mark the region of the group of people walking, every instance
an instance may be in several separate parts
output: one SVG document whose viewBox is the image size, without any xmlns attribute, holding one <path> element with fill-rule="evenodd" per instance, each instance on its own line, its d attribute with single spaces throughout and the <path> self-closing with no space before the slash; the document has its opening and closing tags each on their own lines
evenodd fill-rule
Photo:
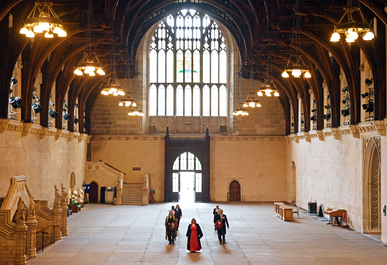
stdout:
<svg viewBox="0 0 387 265">
<path fill-rule="evenodd" d="M 175 209 L 174 205 L 165 220 L 166 234 L 166 238 L 169 242 L 169 244 L 173 244 L 176 239 L 177 233 L 179 229 L 180 220 L 182 217 L 182 212 L 178 204 Z M 200 225 L 197 223 L 195 218 L 192 218 L 191 222 L 188 226 L 186 234 L 187 238 L 187 251 L 193 252 L 200 251 L 202 247 L 201 246 L 200 240 L 203 236 L 203 234 Z M 219 208 L 219 205 L 216 205 L 216 207 L 213 211 L 214 219 L 213 217 L 214 228 L 218 235 L 219 243 L 222 244 L 226 244 L 225 236 L 226 232 L 226 225 L 229 230 L 229 225 L 226 214 L 223 214 L 223 210 Z"/>
</svg>

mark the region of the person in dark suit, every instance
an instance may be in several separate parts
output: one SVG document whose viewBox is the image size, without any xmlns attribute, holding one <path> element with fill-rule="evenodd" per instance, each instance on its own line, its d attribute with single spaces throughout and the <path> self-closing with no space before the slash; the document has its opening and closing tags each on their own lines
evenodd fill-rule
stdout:
<svg viewBox="0 0 387 265">
<path fill-rule="evenodd" d="M 180 219 L 182 218 L 182 211 L 177 203 L 175 210 L 175 216 L 177 223 L 177 232 L 179 228 Z"/>
<path fill-rule="evenodd" d="M 203 234 L 199 225 L 199 224 L 196 223 L 196 219 L 194 217 L 191 222 L 192 223 L 188 225 L 187 234 L 186 232 L 187 240 L 187 250 L 191 252 L 193 252 L 200 251 L 202 247 L 201 246 L 200 239 L 203 235 Z"/>
<path fill-rule="evenodd" d="M 165 221 L 166 233 L 166 240 L 168 237 L 169 244 L 174 244 L 174 242 L 176 238 L 176 228 L 177 224 L 176 223 L 176 219 L 172 211 L 169 211 L 169 215 L 167 216 Z"/>
<path fill-rule="evenodd" d="M 215 228 L 217 228 L 219 243 L 222 244 L 226 244 L 225 238 L 226 230 L 226 223 L 227 225 L 227 229 L 229 229 L 229 225 L 227 217 L 224 213 L 223 215 L 223 210 L 220 209 L 219 212 L 219 214 L 215 216 L 215 223 L 217 226 L 217 222 L 219 221 L 222 223 L 221 228 L 217 227 Z"/>
</svg>

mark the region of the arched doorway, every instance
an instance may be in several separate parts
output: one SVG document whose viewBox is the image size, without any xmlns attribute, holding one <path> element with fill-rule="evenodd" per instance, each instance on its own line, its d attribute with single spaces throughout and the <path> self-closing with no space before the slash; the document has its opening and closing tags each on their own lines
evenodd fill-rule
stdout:
<svg viewBox="0 0 387 265">
<path fill-rule="evenodd" d="M 381 195 L 380 182 L 381 166 L 380 137 L 373 137 L 371 138 L 364 139 L 364 146 L 365 154 L 364 152 L 363 175 L 363 233 L 376 234 L 381 234 Z"/>
<path fill-rule="evenodd" d="M 191 152 L 184 152 L 177 156 L 173 164 L 172 173 L 172 192 L 178 193 L 178 200 L 181 202 L 192 202 L 201 200 L 202 186 L 202 164 L 199 159 Z"/>
<path fill-rule="evenodd" d="M 241 201 L 241 189 L 240 185 L 238 181 L 235 180 L 230 183 L 229 191 L 230 193 L 230 201 Z"/>
<path fill-rule="evenodd" d="M 194 154 L 195 162 L 197 157 L 202 169 L 201 171 L 195 164 L 195 170 L 188 170 L 189 172 L 202 173 L 200 180 L 199 175 L 195 175 L 195 185 L 201 187 L 201 193 L 196 188 L 195 193 L 195 201 L 204 201 L 202 202 L 210 201 L 210 139 L 208 127 L 207 126 L 205 136 L 189 137 L 185 138 L 177 137 L 170 137 L 169 132 L 169 128 L 167 125 L 165 140 L 165 165 L 164 198 L 165 201 L 179 201 L 179 186 L 173 185 L 173 173 L 186 172 L 187 170 L 173 169 L 177 158 L 184 153 L 190 153 Z M 179 175 L 175 175 L 175 180 L 179 181 Z M 201 185 L 196 184 L 196 181 L 201 182 Z"/>
<path fill-rule="evenodd" d="M 95 182 L 91 182 L 90 186 L 89 201 L 91 203 L 98 203 L 98 184 Z"/>
</svg>

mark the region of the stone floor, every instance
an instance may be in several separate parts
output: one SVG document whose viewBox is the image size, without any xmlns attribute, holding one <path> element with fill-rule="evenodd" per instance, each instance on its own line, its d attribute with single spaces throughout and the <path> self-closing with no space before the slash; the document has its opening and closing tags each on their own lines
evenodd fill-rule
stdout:
<svg viewBox="0 0 387 265">
<path fill-rule="evenodd" d="M 213 227 L 212 221 L 214 204 L 210 203 L 182 204 L 183 217 L 175 245 L 169 245 L 165 238 L 164 220 L 172 203 L 164 203 L 145 206 L 118 206 L 95 204 L 88 204 L 80 213 L 74 214 L 68 218 L 69 235 L 47 248 L 34 259 L 28 260 L 28 264 L 169 264 L 220 264 L 224 265 L 255 264 L 376 264 L 387 264 L 387 248 L 384 244 L 357 232 L 337 227 L 333 227 L 313 216 L 301 213 L 300 217 L 291 222 L 284 222 L 275 216 L 272 203 L 246 203 L 220 204 L 228 218 L 230 226 L 226 236 L 227 245 L 220 245 Z M 186 229 L 193 216 L 201 226 L 204 234 L 201 242 L 203 249 L 201 253 L 187 253 L 186 248 Z"/>
</svg>

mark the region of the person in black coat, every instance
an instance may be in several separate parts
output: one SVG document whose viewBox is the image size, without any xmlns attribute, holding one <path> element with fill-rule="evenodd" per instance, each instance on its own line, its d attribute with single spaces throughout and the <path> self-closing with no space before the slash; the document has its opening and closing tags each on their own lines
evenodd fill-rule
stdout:
<svg viewBox="0 0 387 265">
<path fill-rule="evenodd" d="M 215 216 L 215 224 L 217 221 L 221 221 L 223 225 L 222 226 L 220 229 L 217 228 L 219 243 L 222 244 L 226 244 L 225 238 L 226 230 L 226 223 L 227 225 L 227 229 L 229 229 L 229 224 L 227 218 L 227 216 L 223 214 L 223 210 L 219 210 L 219 214 Z"/>
<path fill-rule="evenodd" d="M 177 223 L 177 232 L 179 228 L 180 219 L 182 218 L 182 211 L 177 203 L 175 210 L 175 216 Z"/>
<path fill-rule="evenodd" d="M 199 225 L 199 224 L 196 223 L 196 219 L 194 217 L 191 222 L 192 223 L 188 225 L 187 234 L 186 232 L 187 240 L 187 250 L 191 252 L 195 252 L 201 250 L 202 247 L 201 246 L 200 239 L 203 235 L 202 231 Z"/>
<path fill-rule="evenodd" d="M 170 244 L 174 244 L 174 242 L 176 239 L 176 227 L 173 226 L 177 226 L 176 223 L 176 219 L 172 211 L 169 211 L 169 215 L 167 216 L 165 221 L 166 233 L 166 239 L 168 239 L 169 243 Z M 174 225 L 171 224 L 175 223 L 174 224 Z"/>
</svg>

